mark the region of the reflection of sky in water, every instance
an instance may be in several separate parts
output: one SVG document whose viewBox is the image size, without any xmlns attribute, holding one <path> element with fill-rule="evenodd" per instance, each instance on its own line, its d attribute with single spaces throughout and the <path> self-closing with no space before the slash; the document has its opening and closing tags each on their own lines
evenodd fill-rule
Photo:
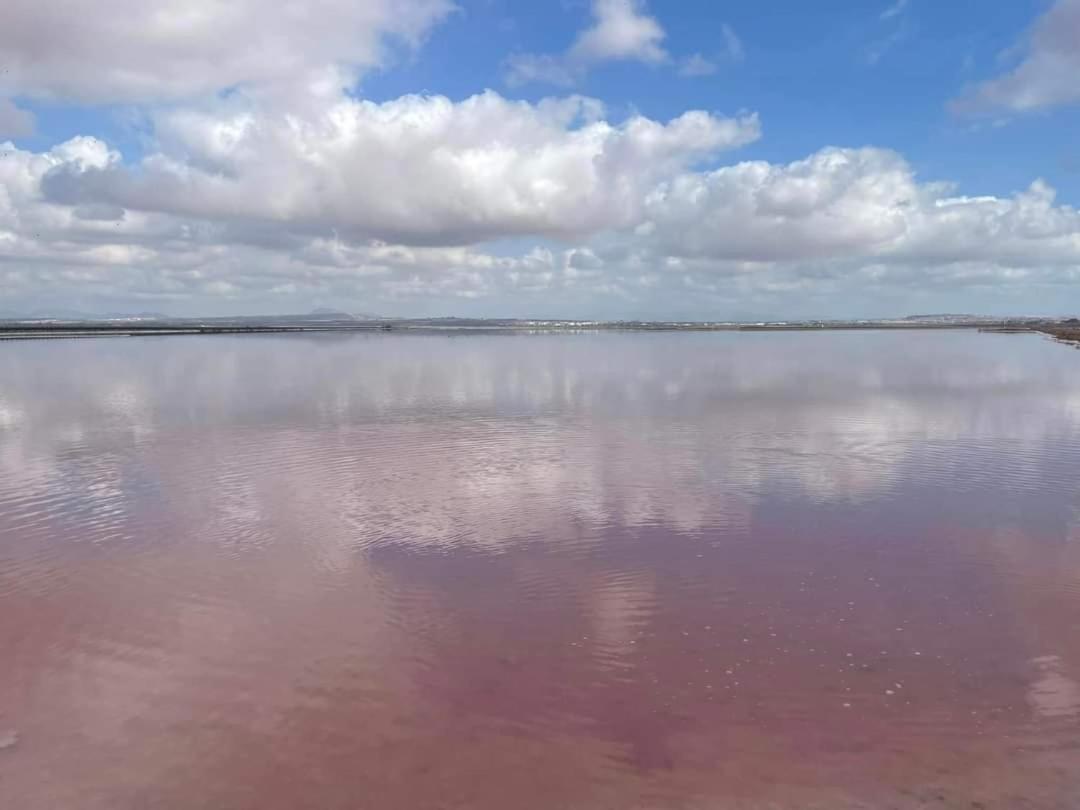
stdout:
<svg viewBox="0 0 1080 810">
<path fill-rule="evenodd" d="M 0 723 L 33 730 L 37 712 L 61 718 L 36 730 L 50 735 L 75 722 L 105 757 L 115 744 L 150 785 L 189 760 L 129 729 L 188 729 L 200 712 L 243 720 L 207 739 L 207 751 L 258 743 L 258 734 L 353 740 L 376 759 L 410 761 L 434 739 L 468 728 L 474 755 L 496 763 L 535 738 L 568 786 L 593 783 L 595 758 L 649 779 L 719 773 L 709 751 L 722 747 L 736 776 L 776 759 L 795 772 L 814 756 L 926 747 L 928 736 L 977 760 L 980 748 L 959 743 L 1029 723 L 1068 724 L 1080 710 L 1079 588 L 1080 363 L 1076 354 L 1037 338 L 947 332 L 816 334 L 653 334 L 180 338 L 25 343 L 0 351 L 0 596 L 6 610 L 0 634 L 18 654 L 0 681 L 0 697 L 29 694 L 18 717 Z M 935 767 L 943 754 L 932 746 L 903 765 L 882 758 L 877 775 Z M 42 768 L 89 756 L 59 745 Z"/>
<path fill-rule="evenodd" d="M 962 502 L 967 492 L 998 488 L 1004 501 L 988 503 L 999 518 L 1024 499 L 1047 502 L 1059 524 L 1076 522 L 1058 470 L 1072 463 L 1080 424 L 1080 376 L 1073 356 L 1038 339 L 944 333 L 767 335 L 619 334 L 560 336 L 292 338 L 35 344 L 12 348 L 0 360 L 7 389 L 0 400 L 0 467 L 5 474 L 0 496 L 16 508 L 29 492 L 86 501 L 82 508 L 115 515 L 164 486 L 172 503 L 211 495 L 228 522 L 255 524 L 270 492 L 253 484 L 264 470 L 290 480 L 291 496 L 324 491 L 362 541 L 392 530 L 396 541 L 498 544 L 571 520 L 596 525 L 667 525 L 684 530 L 745 527 L 755 504 L 778 498 L 851 504 L 895 496 L 897 489 L 947 485 Z M 215 478 L 214 488 L 191 487 L 192 476 Z"/>
</svg>

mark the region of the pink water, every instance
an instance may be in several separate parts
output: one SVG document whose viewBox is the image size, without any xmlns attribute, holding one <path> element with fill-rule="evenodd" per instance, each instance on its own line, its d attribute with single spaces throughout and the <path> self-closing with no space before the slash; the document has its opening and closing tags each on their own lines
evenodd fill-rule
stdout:
<svg viewBox="0 0 1080 810">
<path fill-rule="evenodd" d="M 0 807 L 22 810 L 465 808 L 476 810 L 973 808 L 1080 808 L 1080 354 L 1033 336 L 865 332 L 816 334 L 652 334 L 179 338 L 38 342 L 0 346 Z"/>
</svg>

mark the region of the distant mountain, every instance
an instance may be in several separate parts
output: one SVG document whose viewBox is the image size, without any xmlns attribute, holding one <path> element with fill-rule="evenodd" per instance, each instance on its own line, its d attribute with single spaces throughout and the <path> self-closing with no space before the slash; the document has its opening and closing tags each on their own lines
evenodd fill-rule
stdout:
<svg viewBox="0 0 1080 810">
<path fill-rule="evenodd" d="M 387 320 L 386 316 L 368 313 L 350 313 L 325 307 L 319 307 L 311 311 L 310 315 L 335 320 Z"/>
<path fill-rule="evenodd" d="M 346 312 L 325 307 L 314 308 L 307 316 L 302 316 L 310 319 L 329 320 L 356 320 L 355 316 Z"/>
<path fill-rule="evenodd" d="M 351 313 L 327 307 L 318 307 L 306 314 L 292 315 L 246 316 L 251 319 L 261 317 L 267 320 L 312 321 L 352 321 L 375 320 L 385 320 L 381 316 L 362 313 Z"/>
<path fill-rule="evenodd" d="M 342 311 L 324 307 L 314 308 L 310 313 L 305 315 L 293 316 L 282 316 L 285 317 L 291 317 L 296 319 L 311 320 L 348 321 L 357 319 L 352 314 Z"/>
<path fill-rule="evenodd" d="M 282 320 L 291 321 L 302 321 L 306 322 L 315 321 L 352 321 L 385 320 L 382 316 L 360 313 L 351 313 L 326 307 L 319 307 L 306 314 L 292 315 L 245 316 L 246 319 L 258 319 L 270 321 Z"/>
</svg>

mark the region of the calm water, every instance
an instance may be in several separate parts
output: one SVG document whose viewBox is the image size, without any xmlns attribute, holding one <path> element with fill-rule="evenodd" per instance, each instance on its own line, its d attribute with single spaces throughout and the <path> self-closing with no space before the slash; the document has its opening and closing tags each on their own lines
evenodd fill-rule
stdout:
<svg viewBox="0 0 1080 810">
<path fill-rule="evenodd" d="M 655 810 L 1080 807 L 1080 353 L 1031 335 L 840 333 L 145 338 L 0 344 L 0 805 L 14 810 L 281 809 Z"/>
</svg>

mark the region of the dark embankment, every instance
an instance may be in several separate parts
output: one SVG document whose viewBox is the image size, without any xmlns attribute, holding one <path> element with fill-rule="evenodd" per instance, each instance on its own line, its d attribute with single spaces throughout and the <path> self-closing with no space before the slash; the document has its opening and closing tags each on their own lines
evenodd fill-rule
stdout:
<svg viewBox="0 0 1080 810">
<path fill-rule="evenodd" d="M 1080 347 L 1080 323 L 1062 323 L 1040 327 L 1039 331 L 1041 331 L 1063 342 L 1072 344 Z"/>
</svg>

